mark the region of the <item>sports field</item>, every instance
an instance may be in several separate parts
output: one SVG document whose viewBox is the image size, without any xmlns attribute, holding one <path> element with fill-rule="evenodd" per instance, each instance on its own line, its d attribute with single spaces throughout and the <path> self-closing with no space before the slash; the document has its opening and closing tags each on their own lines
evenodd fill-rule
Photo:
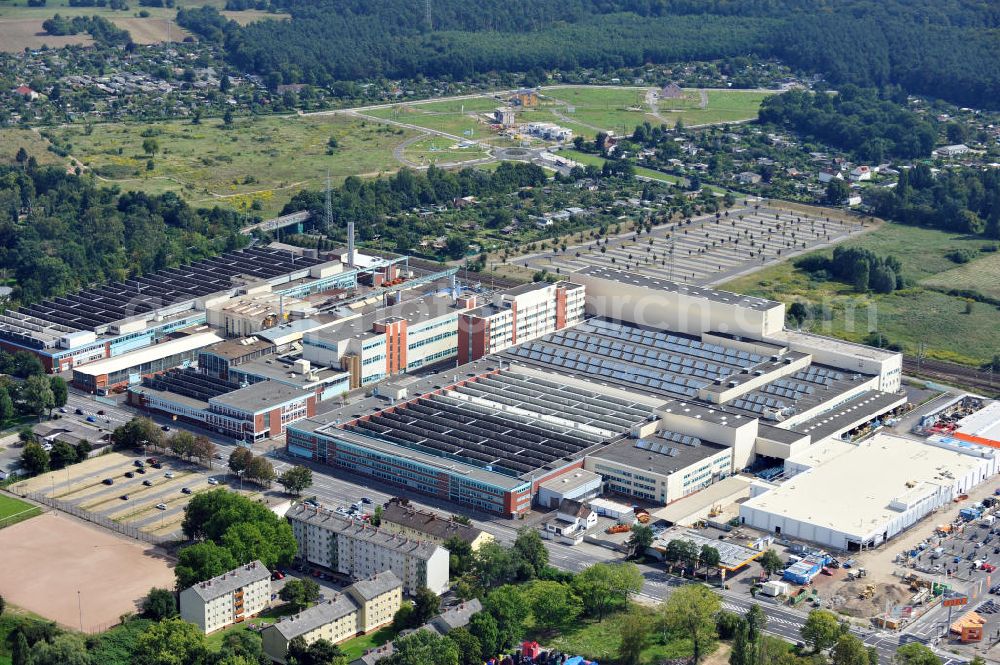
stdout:
<svg viewBox="0 0 1000 665">
<path fill-rule="evenodd" d="M 171 587 L 174 581 L 171 562 L 161 553 L 145 545 L 62 515 L 54 511 L 0 531 L 0 545 L 4 565 L 0 567 L 0 592 L 11 603 L 70 628 L 90 632 L 104 630 L 116 623 L 123 613 L 136 611 L 138 603 L 152 587 Z"/>
<path fill-rule="evenodd" d="M 322 186 L 328 172 L 336 183 L 351 175 L 372 176 L 399 168 L 392 149 L 417 133 L 408 130 L 338 115 L 239 118 L 227 129 L 219 119 L 207 119 L 197 126 L 186 120 L 145 124 L 115 123 L 94 125 L 89 135 L 81 125 L 53 129 L 57 142 L 70 145 L 70 154 L 106 183 L 156 193 L 173 190 L 195 205 L 227 205 L 238 209 L 258 203 L 261 216 L 274 215 L 299 189 Z M 145 154 L 142 143 L 149 137 L 156 141 L 160 150 L 152 156 Z M 336 138 L 337 146 L 330 150 L 329 139 Z M 154 169 L 146 169 L 151 156 Z"/>
<path fill-rule="evenodd" d="M 38 507 L 21 500 L 4 494 L 0 494 L 0 528 L 8 527 L 19 522 L 29 519 L 42 513 Z"/>
</svg>

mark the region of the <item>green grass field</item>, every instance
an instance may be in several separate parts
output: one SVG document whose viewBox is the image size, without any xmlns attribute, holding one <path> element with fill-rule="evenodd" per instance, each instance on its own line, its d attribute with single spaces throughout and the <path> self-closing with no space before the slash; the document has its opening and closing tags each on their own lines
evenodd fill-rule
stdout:
<svg viewBox="0 0 1000 665">
<path fill-rule="evenodd" d="M 810 330 L 854 341 L 863 341 L 874 331 L 881 332 L 885 338 L 911 353 L 923 342 L 930 357 L 975 365 L 988 361 L 1000 346 L 1000 309 L 985 303 L 973 303 L 971 312 L 966 313 L 967 301 L 923 287 L 930 281 L 944 280 L 956 267 L 945 255 L 956 249 L 977 250 L 988 243 L 984 240 L 933 230 L 886 223 L 874 230 L 843 245 L 863 247 L 882 255 L 894 255 L 901 261 L 904 275 L 910 287 L 891 294 L 856 294 L 849 285 L 834 281 L 818 281 L 793 266 L 793 259 L 722 285 L 727 290 L 770 298 L 788 303 L 798 300 L 825 306 L 830 314 L 807 323 Z M 965 284 L 954 288 L 988 289 L 996 286 L 996 277 L 991 280 L 988 275 L 977 285 L 973 279 L 973 263 L 969 265 Z M 992 269 L 997 266 L 996 259 L 992 255 L 985 257 Z M 822 250 L 828 256 L 831 250 Z"/>
<path fill-rule="evenodd" d="M 921 285 L 933 288 L 948 290 L 953 289 L 976 291 L 988 297 L 1000 299 L 1000 252 L 994 252 L 985 255 L 981 258 L 934 275 L 921 281 Z"/>
<path fill-rule="evenodd" d="M 461 146 L 455 141 L 446 137 L 431 136 L 407 146 L 403 153 L 405 158 L 422 165 L 434 163 L 459 162 L 483 158 L 488 156 L 487 150 L 479 145 Z"/>
<path fill-rule="evenodd" d="M 610 615 L 601 622 L 590 620 L 581 620 L 554 638 L 545 639 L 546 646 L 561 650 L 569 654 L 575 654 L 603 662 L 615 662 L 621 643 L 621 626 L 626 622 L 636 620 L 637 615 L 654 615 L 654 609 L 639 605 L 632 605 L 627 612 L 621 612 Z M 641 665 L 649 665 L 662 662 L 667 659 L 688 658 L 692 653 L 691 639 L 677 638 L 664 643 L 654 639 L 643 651 L 640 661 Z M 707 656 L 715 650 L 717 644 L 711 644 L 702 654 Z"/>
<path fill-rule="evenodd" d="M 199 125 L 179 121 L 145 124 L 118 123 L 94 125 L 89 136 L 81 125 L 54 130 L 58 143 L 70 145 L 71 154 L 109 184 L 118 184 L 123 190 L 136 189 L 152 192 L 175 191 L 195 205 L 227 205 L 239 209 L 259 200 L 263 216 L 275 214 L 294 193 L 303 188 L 321 186 L 328 171 L 337 183 L 349 175 L 374 176 L 399 168 L 391 151 L 415 132 L 338 115 L 238 118 L 232 128 L 225 128 L 219 119 L 206 119 Z M 153 158 L 154 170 L 146 170 L 148 157 L 143 151 L 144 132 L 152 136 L 161 149 Z M 332 136 L 339 142 L 332 155 L 327 155 L 327 143 Z"/>
<path fill-rule="evenodd" d="M 689 90 L 683 99 L 661 101 L 657 106 L 660 112 L 658 117 L 647 100 L 647 88 L 633 88 L 614 86 L 581 87 L 543 88 L 539 106 L 534 108 L 516 109 L 517 122 L 552 122 L 573 130 L 575 134 L 591 138 L 600 130 L 630 134 L 636 125 L 645 122 L 674 125 L 679 118 L 687 125 L 710 124 L 755 118 L 761 101 L 771 93 L 755 91 L 721 90 L 705 90 L 707 104 L 701 109 L 701 91 Z M 363 111 L 364 115 L 405 123 L 462 137 L 471 137 L 498 145 L 505 145 L 503 137 L 492 136 L 489 126 L 482 116 L 505 103 L 490 95 L 479 97 L 423 103 L 418 102 L 399 104 L 390 107 Z"/>
<path fill-rule="evenodd" d="M 362 635 L 346 641 L 338 645 L 343 653 L 346 657 L 348 662 L 352 662 L 362 656 L 366 650 L 383 645 L 395 638 L 395 633 L 390 626 L 386 626 L 376 631 L 368 634 Z"/>
<path fill-rule="evenodd" d="M 430 108 L 432 104 L 417 104 L 413 105 L 398 105 L 388 108 L 362 112 L 368 116 L 390 120 L 446 133 L 456 137 L 486 141 L 494 145 L 511 145 L 510 141 L 492 131 L 489 124 L 479 117 L 474 109 L 467 108 L 463 114 L 458 108 L 444 107 L 451 110 L 436 111 Z M 464 100 L 469 103 L 477 100 Z"/>
<path fill-rule="evenodd" d="M 653 106 L 646 101 L 648 88 L 600 87 L 570 87 L 544 90 L 545 102 L 538 112 L 558 113 L 577 122 L 584 129 L 574 131 L 585 136 L 593 136 L 596 128 L 629 134 L 637 124 L 647 121 L 654 125 L 665 123 L 672 127 L 680 118 L 686 126 L 731 122 L 755 118 L 762 100 L 773 93 L 757 91 L 733 90 L 704 90 L 706 104 L 702 109 L 702 91 L 687 90 L 681 99 L 662 99 L 655 103 L 659 116 L 654 113 Z"/>
<path fill-rule="evenodd" d="M 4 494 L 0 494 L 0 528 L 8 526 L 35 516 L 41 513 L 41 510 L 36 506 Z"/>
</svg>

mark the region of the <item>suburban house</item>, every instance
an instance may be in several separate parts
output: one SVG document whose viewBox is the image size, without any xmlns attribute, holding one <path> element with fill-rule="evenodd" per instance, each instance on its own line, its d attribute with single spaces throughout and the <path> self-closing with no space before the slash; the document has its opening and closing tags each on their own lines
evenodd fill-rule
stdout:
<svg viewBox="0 0 1000 665">
<path fill-rule="evenodd" d="M 872 177 L 872 172 L 871 168 L 865 165 L 859 165 L 850 172 L 850 180 L 853 182 L 870 181 Z"/>
<path fill-rule="evenodd" d="M 822 169 L 819 173 L 818 178 L 820 183 L 828 183 L 834 180 L 843 180 L 844 178 L 841 172 L 830 169 Z"/>
<path fill-rule="evenodd" d="M 598 516 L 587 504 L 571 499 L 564 499 L 560 502 L 555 519 L 546 523 L 544 535 L 549 538 L 557 537 L 574 542 L 579 542 L 585 532 L 596 525 Z"/>
</svg>

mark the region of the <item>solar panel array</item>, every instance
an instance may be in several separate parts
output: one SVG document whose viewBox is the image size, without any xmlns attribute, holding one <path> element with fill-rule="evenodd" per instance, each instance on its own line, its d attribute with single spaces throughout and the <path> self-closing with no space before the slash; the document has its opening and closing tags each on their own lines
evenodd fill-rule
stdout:
<svg viewBox="0 0 1000 665">
<path fill-rule="evenodd" d="M 762 361 L 762 357 L 751 352 L 704 343 L 698 340 L 601 319 L 594 319 L 569 330 L 558 332 L 511 349 L 506 353 L 520 360 L 591 377 L 606 382 L 623 384 L 630 388 L 641 387 L 651 392 L 682 398 L 694 398 L 700 389 L 719 379 L 738 373 Z"/>
<path fill-rule="evenodd" d="M 672 457 L 678 456 L 680 454 L 680 450 L 674 447 L 658 442 L 647 439 L 639 439 L 635 445 L 636 448 Z"/>
<path fill-rule="evenodd" d="M 353 422 L 346 429 L 413 449 L 514 475 L 521 475 L 546 466 L 557 460 L 576 456 L 584 450 L 627 431 L 648 416 L 648 410 L 627 401 L 562 386 L 509 372 L 504 372 L 473 381 L 442 394 L 429 395 Z"/>
<path fill-rule="evenodd" d="M 730 403 L 730 406 L 752 412 L 759 415 L 764 415 L 776 411 L 784 410 L 788 407 L 785 402 L 781 400 L 757 393 L 750 393 L 739 398 Z"/>
<path fill-rule="evenodd" d="M 146 379 L 144 385 L 154 389 L 182 395 L 198 400 L 207 401 L 211 398 L 239 389 L 241 384 L 206 375 L 193 368 L 184 368 L 171 370 L 163 374 Z"/>
<path fill-rule="evenodd" d="M 161 270 L 141 277 L 94 287 L 74 294 L 58 297 L 34 304 L 18 312 L 7 312 L 8 317 L 31 325 L 32 317 L 73 330 L 90 330 L 137 315 L 151 312 L 163 307 L 228 289 L 234 286 L 234 280 L 245 276 L 253 280 L 272 278 L 323 263 L 318 259 L 298 256 L 288 251 L 256 247 L 236 251 L 205 259 L 180 267 Z"/>
<path fill-rule="evenodd" d="M 800 382 L 783 379 L 778 379 L 761 387 L 760 391 L 766 393 L 790 399 L 796 401 L 807 395 L 813 394 L 815 387 Z"/>
<path fill-rule="evenodd" d="M 810 365 L 809 367 L 792 375 L 793 378 L 824 386 L 830 386 L 835 381 L 840 381 L 844 378 L 842 373 L 834 370 Z"/>
<path fill-rule="evenodd" d="M 667 430 L 662 430 L 657 433 L 658 437 L 670 442 L 678 443 L 693 447 L 701 446 L 701 441 L 699 438 Z"/>
</svg>

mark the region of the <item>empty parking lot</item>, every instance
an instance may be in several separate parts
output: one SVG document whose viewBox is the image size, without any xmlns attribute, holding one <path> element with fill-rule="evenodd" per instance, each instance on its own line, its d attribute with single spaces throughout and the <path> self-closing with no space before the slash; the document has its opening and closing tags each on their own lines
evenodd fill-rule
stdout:
<svg viewBox="0 0 1000 665">
<path fill-rule="evenodd" d="M 95 517 L 94 522 L 110 521 L 133 527 L 148 534 L 169 538 L 179 537 L 184 508 L 192 497 L 217 485 L 225 485 L 227 479 L 226 468 L 220 464 L 211 470 L 179 459 L 156 457 L 160 468 L 154 468 L 143 455 L 128 453 L 113 453 L 93 458 L 61 470 L 50 472 L 12 486 L 12 492 L 40 500 L 53 499 L 76 511 L 83 511 Z"/>
<path fill-rule="evenodd" d="M 840 217 L 812 215 L 797 211 L 754 204 L 688 221 L 677 221 L 654 228 L 651 234 L 624 234 L 615 238 L 591 240 L 567 248 L 565 252 L 547 252 L 516 259 L 517 264 L 536 270 L 544 269 L 564 275 L 588 266 L 614 267 L 657 278 L 697 284 L 716 283 L 790 255 L 840 241 L 863 230 L 860 219 L 856 221 Z"/>
</svg>

